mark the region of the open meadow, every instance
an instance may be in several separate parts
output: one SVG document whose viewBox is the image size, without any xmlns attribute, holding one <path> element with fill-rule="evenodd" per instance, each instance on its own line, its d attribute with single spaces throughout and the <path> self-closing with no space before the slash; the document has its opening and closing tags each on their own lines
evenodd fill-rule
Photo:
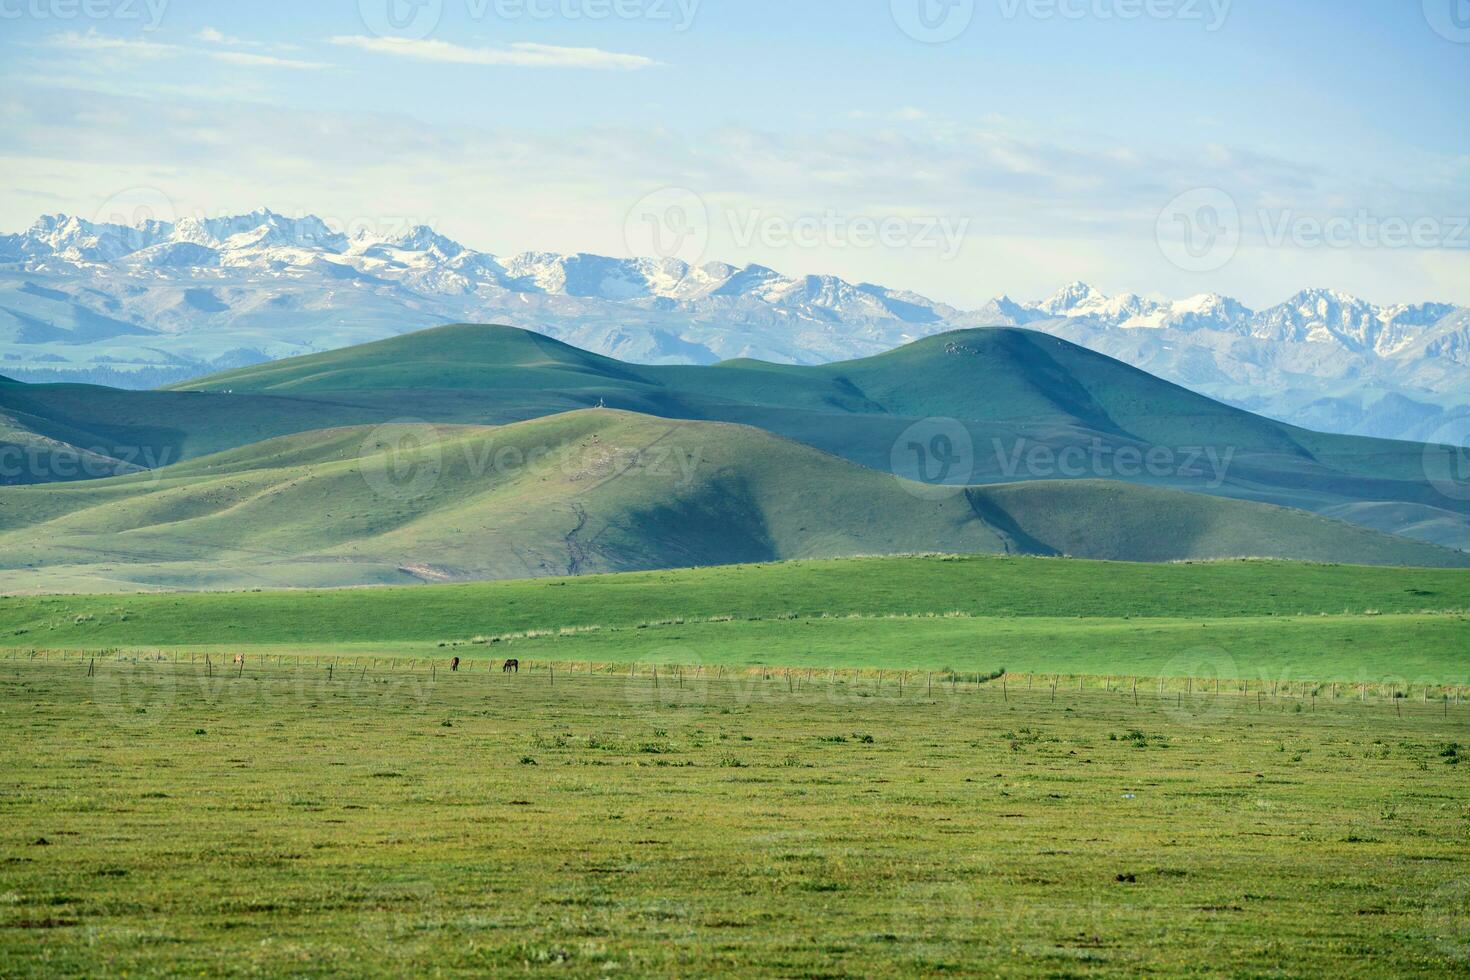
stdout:
<svg viewBox="0 0 1470 980">
<path fill-rule="evenodd" d="M 1246 696 L 1098 682 L 927 682 L 859 673 L 525 669 L 519 675 L 418 661 L 327 672 L 256 656 L 242 665 L 106 658 L 90 661 L 13 655 L 0 661 L 1 747 L 7 760 L 0 846 L 0 970 L 4 975 L 429 975 L 467 971 L 592 976 L 739 972 L 807 976 L 973 973 L 1072 975 L 1238 974 L 1446 976 L 1470 970 L 1469 705 L 1299 686 Z"/>
<path fill-rule="evenodd" d="M 850 560 L 459 586 L 309 592 L 8 597 L 0 601 L 0 746 L 8 763 L 0 809 L 0 974 L 35 975 L 555 973 L 561 975 L 1237 974 L 1442 976 L 1470 972 L 1470 647 L 1470 573 L 1248 562 L 1153 566 L 1028 559 L 946 557 Z"/>
<path fill-rule="evenodd" d="M 1254 561 L 1157 565 L 983 556 L 934 556 L 799 562 L 431 587 L 220 593 L 0 597 L 0 651 L 81 656 L 84 652 L 233 660 L 234 653 L 278 657 L 313 668 L 390 659 L 564 662 L 722 668 L 780 667 L 992 674 L 997 672 L 1182 678 L 1263 685 L 1310 681 L 1387 686 L 1434 698 L 1470 685 L 1470 572 Z"/>
</svg>

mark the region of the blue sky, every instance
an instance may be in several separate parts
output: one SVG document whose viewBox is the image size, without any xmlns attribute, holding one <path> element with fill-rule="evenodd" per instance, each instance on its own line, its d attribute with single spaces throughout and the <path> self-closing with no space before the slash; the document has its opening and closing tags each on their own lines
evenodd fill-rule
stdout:
<svg viewBox="0 0 1470 980">
<path fill-rule="evenodd" d="M 238 3 L 174 0 L 0 0 L 0 230 L 21 230 L 43 211 L 102 216 L 138 204 L 159 212 L 216 214 L 265 207 L 374 227 L 421 221 L 482 250 L 641 251 L 632 216 L 647 198 L 674 187 L 706 223 L 695 258 L 764 263 L 791 274 L 821 272 L 903 287 L 968 307 L 1001 293 L 1032 299 L 1077 278 L 1107 290 L 1180 296 L 1215 290 L 1266 306 L 1305 286 L 1330 286 L 1383 303 L 1437 298 L 1470 304 L 1470 0 L 738 0 L 427 0 L 390 25 L 386 0 Z M 1240 235 L 1185 252 L 1173 237 L 1207 235 L 1221 203 Z M 908 33 L 924 3 L 943 43 L 925 43 Z M 864 223 L 906 229 L 875 245 L 853 230 Z"/>
</svg>

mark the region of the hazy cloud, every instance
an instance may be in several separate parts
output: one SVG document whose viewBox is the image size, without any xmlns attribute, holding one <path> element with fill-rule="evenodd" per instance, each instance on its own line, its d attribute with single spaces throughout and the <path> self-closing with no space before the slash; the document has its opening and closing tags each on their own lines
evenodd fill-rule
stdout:
<svg viewBox="0 0 1470 980">
<path fill-rule="evenodd" d="M 1356 250 L 1271 248 L 1247 234 L 1238 259 L 1209 278 L 1179 272 L 1162 257 L 1154 233 L 1162 208 L 1183 190 L 1213 184 L 1234 194 L 1244 215 L 1282 206 L 1298 214 L 1329 214 L 1343 201 L 1371 200 L 1382 215 L 1470 214 L 1464 159 L 1402 158 L 1391 174 L 1372 177 L 1221 146 L 1145 150 L 1110 137 L 1040 134 L 1000 119 L 977 124 L 935 119 L 902 123 L 858 121 L 794 134 L 734 126 L 694 133 L 645 127 L 497 128 L 437 124 L 401 116 L 295 110 L 244 101 L 160 100 L 32 85 L 0 96 L 0 165 L 15 184 L 53 195 L 60 209 L 86 214 L 130 186 L 157 187 L 185 213 L 245 212 L 263 206 L 342 219 L 411 216 L 481 249 L 625 252 L 624 223 L 634 203 L 661 188 L 691 188 L 713 214 L 798 220 L 815 213 L 967 221 L 970 231 L 958 260 L 941 264 L 931 253 L 746 247 L 721 228 L 712 229 L 708 258 L 767 264 L 789 274 L 827 273 L 908 288 L 963 307 L 979 305 L 994 294 L 1045 296 L 1064 278 L 1087 277 L 1106 290 L 1187 295 L 1213 289 L 1265 306 L 1310 283 L 1340 284 L 1379 302 L 1436 298 L 1465 302 L 1466 252 L 1376 249 L 1369 262 Z M 24 228 L 35 218 L 35 201 L 13 199 L 0 212 L 0 230 Z"/>
<path fill-rule="evenodd" d="M 140 39 L 118 37 L 100 34 L 93 30 L 85 33 L 67 32 L 54 35 L 47 39 L 46 46 L 68 51 L 98 53 L 127 58 L 152 60 L 177 57 L 198 56 L 229 64 L 258 67 L 270 67 L 303 70 L 317 70 L 329 68 L 328 64 L 256 53 L 187 46 Z M 197 36 L 200 40 L 217 44 L 243 43 L 207 28 Z"/>
<path fill-rule="evenodd" d="M 351 35 L 330 37 L 329 43 L 375 53 L 451 64 L 530 68 L 561 68 L 611 70 L 634 70 L 656 66 L 658 62 L 646 57 L 582 47 L 564 47 L 532 43 L 517 43 L 501 48 L 470 47 L 432 39 L 419 40 L 400 37 L 374 37 Z"/>
</svg>

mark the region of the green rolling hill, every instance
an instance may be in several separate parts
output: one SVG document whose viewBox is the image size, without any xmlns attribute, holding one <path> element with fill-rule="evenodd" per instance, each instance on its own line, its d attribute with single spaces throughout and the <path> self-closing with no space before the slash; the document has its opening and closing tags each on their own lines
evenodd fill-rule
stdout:
<svg viewBox="0 0 1470 980">
<path fill-rule="evenodd" d="M 1300 508 L 1454 548 L 1470 542 L 1470 503 L 1443 494 L 1425 477 L 1427 459 L 1447 470 L 1452 449 L 1308 432 L 1225 406 L 1057 338 L 1018 329 L 977 329 L 936 336 L 877 357 L 809 368 L 739 360 L 708 367 L 630 365 L 574 348 L 541 335 L 507 327 L 456 324 L 357 347 L 245 368 L 159 392 L 126 392 L 80 386 L 0 386 L 0 413 L 13 429 L 137 465 L 185 460 L 295 432 L 409 419 L 438 424 L 501 425 L 599 405 L 671 419 L 735 422 L 767 429 L 868 467 L 918 479 L 973 485 L 1069 479 L 1106 479 Z"/>
<path fill-rule="evenodd" d="M 100 478 L 164 466 L 279 436 L 331 426 L 373 423 L 382 419 L 383 409 L 277 397 L 207 396 L 185 392 L 142 392 L 83 385 L 37 385 L 14 383 L 0 387 L 0 444 L 46 447 L 55 456 L 17 455 L 16 466 L 0 477 L 0 484 L 26 484 Z"/>
<path fill-rule="evenodd" d="M 0 591 L 82 591 L 320 586 L 505 579 L 830 557 L 924 552 L 1059 555 L 1128 561 L 1165 561 L 1250 556 L 1406 566 L 1470 566 L 1470 556 L 1293 510 L 1199 495 L 1098 481 L 936 488 L 901 480 L 751 427 L 670 420 L 613 410 L 586 410 L 500 427 L 395 425 L 347 428 L 286 436 L 146 473 L 85 483 L 0 489 Z"/>
</svg>

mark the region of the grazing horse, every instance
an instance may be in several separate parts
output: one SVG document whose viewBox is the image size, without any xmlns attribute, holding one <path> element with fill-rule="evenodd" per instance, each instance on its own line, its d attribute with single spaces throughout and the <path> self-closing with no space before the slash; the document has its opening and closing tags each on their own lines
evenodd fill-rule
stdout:
<svg viewBox="0 0 1470 980">
<path fill-rule="evenodd" d="M 457 655 L 452 661 L 451 668 L 452 672 L 457 672 L 460 666 L 461 660 Z"/>
<path fill-rule="evenodd" d="M 516 659 L 510 659 L 505 661 L 503 668 L 503 672 L 508 673 L 513 672 L 518 673 L 519 669 L 519 661 Z"/>
<path fill-rule="evenodd" d="M 240 653 L 237 653 L 234 658 L 234 665 L 239 666 L 243 666 L 245 662 L 244 654 Z"/>
</svg>

